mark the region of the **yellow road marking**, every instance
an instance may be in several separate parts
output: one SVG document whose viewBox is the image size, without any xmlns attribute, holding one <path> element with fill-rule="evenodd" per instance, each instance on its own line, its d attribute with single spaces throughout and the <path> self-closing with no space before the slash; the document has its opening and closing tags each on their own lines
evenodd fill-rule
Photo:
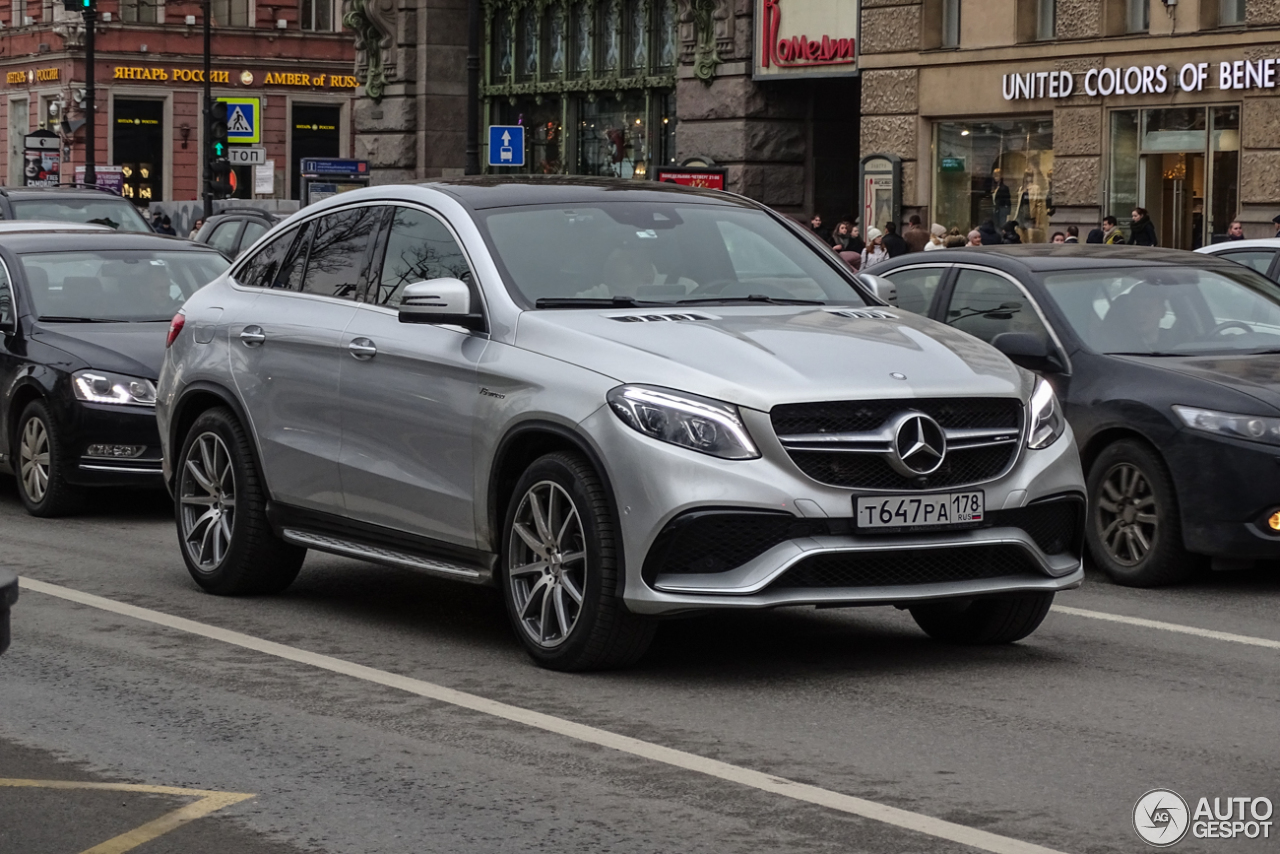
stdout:
<svg viewBox="0 0 1280 854">
<path fill-rule="evenodd" d="M 237 803 L 252 798 L 253 794 L 225 792 L 152 785 L 0 778 L 0 787 L 108 791 L 165 795 L 198 798 L 196 800 L 132 830 L 85 850 L 82 854 L 122 854 L 190 822 Z"/>
</svg>

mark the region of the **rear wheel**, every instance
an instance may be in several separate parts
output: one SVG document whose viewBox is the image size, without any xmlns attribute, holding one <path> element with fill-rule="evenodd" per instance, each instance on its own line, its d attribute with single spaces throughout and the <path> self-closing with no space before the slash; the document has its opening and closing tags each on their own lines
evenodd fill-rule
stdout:
<svg viewBox="0 0 1280 854">
<path fill-rule="evenodd" d="M 43 401 L 33 401 L 26 406 L 18 420 L 15 469 L 20 497 L 29 514 L 39 517 L 53 517 L 69 515 L 80 510 L 84 504 L 85 490 L 69 483 L 66 474 L 66 467 L 71 464 L 70 453 L 62 438 L 62 433 Z"/>
<path fill-rule="evenodd" d="M 182 554 L 191 576 L 204 590 L 221 595 L 280 592 L 288 587 L 299 572 L 307 550 L 282 541 L 273 534 L 266 517 L 266 495 L 255 467 L 251 443 L 235 416 L 226 408 L 216 408 L 201 414 L 188 431 L 179 458 L 175 492 L 176 518 Z"/>
<path fill-rule="evenodd" d="M 569 453 L 553 453 L 536 460 L 517 482 L 505 521 L 501 581 L 508 612 L 517 633 L 535 662 L 546 668 L 569 671 L 597 670 L 629 666 L 642 656 L 654 635 L 653 623 L 629 612 L 621 599 L 622 581 L 618 556 L 620 545 L 611 505 L 599 476 L 583 457 Z"/>
<path fill-rule="evenodd" d="M 990 645 L 1010 643 L 1026 638 L 1039 626 L 1047 614 L 1054 599 L 1054 592 L 1021 594 L 986 598 L 942 601 L 912 606 L 910 612 L 917 623 L 931 638 L 948 643 L 968 645 Z"/>
<path fill-rule="evenodd" d="M 1157 454 L 1147 444 L 1127 438 L 1105 448 L 1091 467 L 1088 478 L 1090 517 L 1086 533 L 1090 553 L 1097 565 L 1116 583 L 1136 587 L 1151 587 L 1183 581 L 1195 571 L 1197 561 L 1183 547 L 1179 508 L 1172 480 Z"/>
</svg>

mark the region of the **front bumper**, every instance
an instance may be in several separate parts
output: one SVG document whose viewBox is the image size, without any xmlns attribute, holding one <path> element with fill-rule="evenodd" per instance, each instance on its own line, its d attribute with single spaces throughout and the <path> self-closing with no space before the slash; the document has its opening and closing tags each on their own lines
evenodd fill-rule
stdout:
<svg viewBox="0 0 1280 854">
<path fill-rule="evenodd" d="M 1266 528 L 1266 517 L 1280 509 L 1280 448 L 1227 438 L 1220 438 L 1185 429 L 1179 431 L 1164 450 L 1177 493 L 1182 520 L 1184 545 L 1191 552 L 1210 556 L 1262 560 L 1280 560 L 1280 534 Z"/>
<path fill-rule="evenodd" d="M 596 442 L 614 490 L 622 532 L 625 572 L 624 600 L 633 612 L 660 615 L 721 608 L 764 608 L 797 604 L 841 605 L 899 603 L 942 598 L 1069 589 L 1083 581 L 1077 529 L 1070 550 L 1056 554 L 1045 553 L 1027 531 L 1007 526 L 902 535 L 859 534 L 852 525 L 854 495 L 870 493 L 824 485 L 804 476 L 777 441 L 766 414 L 744 411 L 743 417 L 763 456 L 755 461 L 726 461 L 649 439 L 626 427 L 606 408 L 583 421 L 582 427 Z M 707 509 L 782 514 L 811 526 L 722 573 L 666 572 L 659 562 L 649 560 L 670 523 L 689 513 Z M 1071 497 L 1082 501 L 1085 483 L 1070 429 L 1064 436 L 1044 451 L 1023 450 L 1009 473 L 981 486 L 988 512 L 1010 510 L 1050 498 Z M 919 559 L 925 554 L 942 568 L 898 584 L 889 576 L 857 575 L 843 584 L 840 567 Z M 794 580 L 799 568 L 809 572 L 815 558 L 837 568 L 824 585 Z M 951 571 L 946 564 L 969 565 L 973 572 Z"/>
<path fill-rule="evenodd" d="M 68 400 L 54 406 L 53 414 L 62 432 L 62 437 L 73 461 L 66 469 L 68 481 L 81 486 L 161 486 L 161 449 L 154 411 L 147 408 L 84 403 L 77 400 Z M 122 457 L 87 454 L 92 445 L 125 446 L 139 446 L 144 449 L 138 457 Z"/>
</svg>

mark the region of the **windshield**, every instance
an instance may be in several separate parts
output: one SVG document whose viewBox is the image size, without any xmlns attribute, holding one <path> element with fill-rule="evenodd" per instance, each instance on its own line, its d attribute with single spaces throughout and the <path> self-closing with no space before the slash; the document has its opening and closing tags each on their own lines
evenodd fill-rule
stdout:
<svg viewBox="0 0 1280 854">
<path fill-rule="evenodd" d="M 230 264 L 220 254 L 210 251 L 189 251 L 112 250 L 25 254 L 19 256 L 37 315 L 43 320 L 122 322 L 169 321 L 191 294 L 223 272 Z"/>
<path fill-rule="evenodd" d="M 1164 267 L 1160 268 L 1046 274 L 1042 283 L 1085 344 L 1097 352 L 1149 355 L 1196 355 L 1280 351 L 1280 286 L 1244 267 L 1233 271 Z"/>
<path fill-rule="evenodd" d="M 110 198 L 63 198 L 16 200 L 12 202 L 15 219 L 101 224 L 120 231 L 140 233 L 154 233 L 150 227 L 132 204 L 124 199 Z"/>
<path fill-rule="evenodd" d="M 515 297 L 535 306 L 539 300 L 617 300 L 674 304 L 684 301 L 782 300 L 865 304 L 853 286 L 808 245 L 762 211 L 724 205 L 613 202 L 589 206 L 570 207 L 534 206 L 481 213 L 491 241 Z"/>
</svg>

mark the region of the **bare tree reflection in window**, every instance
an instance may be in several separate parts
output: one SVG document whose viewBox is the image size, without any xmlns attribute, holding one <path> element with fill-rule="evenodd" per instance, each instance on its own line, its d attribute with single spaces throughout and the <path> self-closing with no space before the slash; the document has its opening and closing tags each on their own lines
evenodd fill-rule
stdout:
<svg viewBox="0 0 1280 854">
<path fill-rule="evenodd" d="M 362 207 L 325 216 L 318 221 L 312 241 L 302 288 L 304 292 L 353 300 L 364 271 L 364 263 L 370 236 L 377 221 L 377 207 Z"/>
<path fill-rule="evenodd" d="M 405 286 L 417 282 L 440 278 L 453 278 L 471 282 L 471 272 L 464 255 L 450 232 L 439 220 L 424 212 L 408 208 L 397 208 L 391 228 L 375 301 L 379 305 L 398 306 Z"/>
</svg>

